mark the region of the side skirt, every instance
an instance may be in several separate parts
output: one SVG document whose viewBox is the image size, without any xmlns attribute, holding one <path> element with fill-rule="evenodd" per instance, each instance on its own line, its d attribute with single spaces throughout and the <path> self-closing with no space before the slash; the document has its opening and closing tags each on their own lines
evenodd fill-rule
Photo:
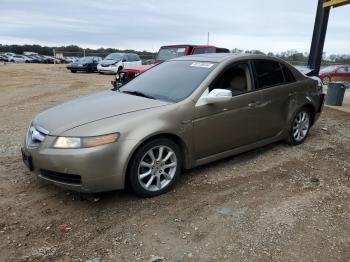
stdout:
<svg viewBox="0 0 350 262">
<path fill-rule="evenodd" d="M 247 145 L 236 148 L 216 154 L 203 158 L 194 161 L 194 163 L 193 167 L 195 167 L 209 163 L 218 160 L 225 158 L 245 152 L 258 148 L 262 147 L 269 144 L 285 139 L 285 135 L 281 134 L 278 134 L 280 135 L 270 138 L 266 139 Z"/>
</svg>

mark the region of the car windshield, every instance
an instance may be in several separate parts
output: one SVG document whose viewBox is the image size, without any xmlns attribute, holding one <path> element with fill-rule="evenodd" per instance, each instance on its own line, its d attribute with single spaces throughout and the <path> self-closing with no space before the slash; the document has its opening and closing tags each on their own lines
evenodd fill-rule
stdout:
<svg viewBox="0 0 350 262">
<path fill-rule="evenodd" d="M 116 53 L 112 53 L 108 55 L 105 57 L 105 60 L 118 60 L 118 61 L 122 59 L 122 54 Z"/>
<path fill-rule="evenodd" d="M 79 58 L 78 61 L 79 62 L 91 62 L 93 59 L 93 57 L 81 57 L 83 58 Z"/>
<path fill-rule="evenodd" d="M 173 102 L 178 102 L 188 97 L 202 82 L 217 65 L 217 63 L 207 62 L 183 61 L 169 61 L 158 65 L 148 70 L 119 89 L 119 91 L 131 94 L 140 95 L 156 99 Z"/>
<path fill-rule="evenodd" d="M 326 67 L 322 69 L 321 68 L 321 72 L 331 72 L 336 70 L 337 68 L 337 66 L 329 66 L 327 67 Z"/>
<path fill-rule="evenodd" d="M 164 61 L 168 60 L 185 55 L 186 48 L 184 47 L 167 47 L 163 48 L 163 46 L 159 51 L 157 56 L 157 60 L 160 61 Z"/>
</svg>

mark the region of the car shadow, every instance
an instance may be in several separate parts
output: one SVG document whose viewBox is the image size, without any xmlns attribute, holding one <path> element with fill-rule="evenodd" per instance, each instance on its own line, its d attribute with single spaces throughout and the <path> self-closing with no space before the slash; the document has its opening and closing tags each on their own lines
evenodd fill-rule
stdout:
<svg viewBox="0 0 350 262">
<path fill-rule="evenodd" d="M 187 185 L 189 181 L 195 177 L 202 175 L 203 171 L 210 172 L 211 169 L 218 168 L 220 169 L 220 166 L 231 165 L 229 164 L 235 165 L 236 164 L 238 165 L 247 164 L 255 159 L 260 155 L 272 150 L 277 147 L 285 145 L 283 142 L 275 142 L 277 143 L 270 144 L 263 147 L 251 150 L 240 154 L 215 161 L 198 167 L 183 171 L 176 184 L 174 190 L 180 191 Z M 138 197 L 133 194 L 128 188 L 124 190 L 120 190 L 101 193 L 95 194 L 91 194 L 99 200 L 97 201 L 90 201 L 94 199 L 89 199 L 89 197 L 82 196 L 81 201 L 85 201 L 97 203 L 115 203 L 117 199 L 119 203 L 120 202 L 129 202 L 138 201 L 143 198 Z M 150 199 L 156 199 L 162 196 L 157 196 L 159 197 L 147 198 Z M 170 192 L 166 194 L 172 194 Z"/>
</svg>

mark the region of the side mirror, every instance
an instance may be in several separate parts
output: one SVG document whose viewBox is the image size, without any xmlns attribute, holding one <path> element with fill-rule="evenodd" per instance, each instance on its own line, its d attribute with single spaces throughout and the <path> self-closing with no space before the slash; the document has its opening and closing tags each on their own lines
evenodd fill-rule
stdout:
<svg viewBox="0 0 350 262">
<path fill-rule="evenodd" d="M 127 60 L 125 59 L 123 59 L 122 62 L 127 62 Z"/>
<path fill-rule="evenodd" d="M 224 89 L 213 89 L 206 97 L 206 101 L 208 104 L 212 104 L 217 103 L 230 101 L 232 97 L 232 93 L 230 90 Z"/>
</svg>

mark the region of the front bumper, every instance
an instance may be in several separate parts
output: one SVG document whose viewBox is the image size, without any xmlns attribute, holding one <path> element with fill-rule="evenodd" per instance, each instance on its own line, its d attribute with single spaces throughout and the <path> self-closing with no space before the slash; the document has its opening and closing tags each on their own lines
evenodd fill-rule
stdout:
<svg viewBox="0 0 350 262">
<path fill-rule="evenodd" d="M 48 136 L 43 143 L 43 144 L 36 148 L 31 148 L 26 145 L 22 149 L 22 154 L 24 162 L 39 178 L 55 184 L 58 186 L 74 191 L 92 193 L 123 189 L 125 184 L 125 175 L 129 158 L 128 150 L 134 145 L 135 141 L 129 140 L 120 143 L 119 141 L 114 143 L 90 148 L 74 149 L 57 149 L 46 146 L 51 143 L 55 138 Z"/>
<path fill-rule="evenodd" d="M 83 66 L 67 66 L 68 71 L 69 70 L 84 71 L 88 71 L 89 67 L 90 66 L 85 66 L 85 65 Z"/>
<path fill-rule="evenodd" d="M 97 67 L 97 71 L 101 73 L 114 74 L 115 74 L 118 72 L 118 68 L 120 67 L 112 65 L 104 67 L 105 66 L 98 65 Z"/>
</svg>

